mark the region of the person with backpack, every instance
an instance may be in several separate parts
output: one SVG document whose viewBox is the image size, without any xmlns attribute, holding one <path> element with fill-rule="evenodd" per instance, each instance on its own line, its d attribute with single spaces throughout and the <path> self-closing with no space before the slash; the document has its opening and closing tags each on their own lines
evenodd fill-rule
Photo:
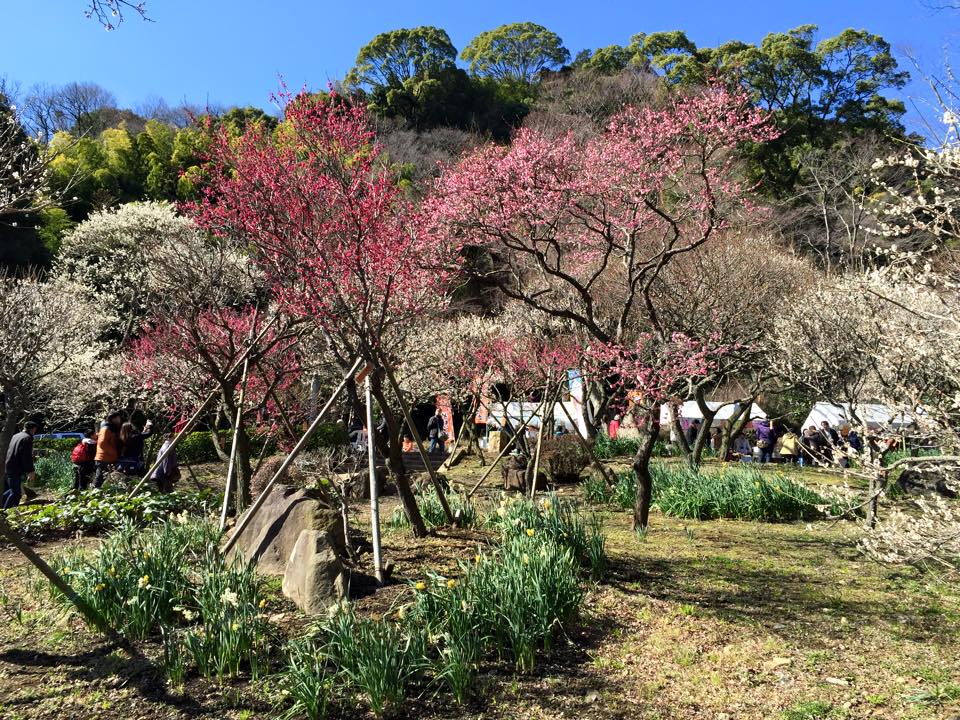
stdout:
<svg viewBox="0 0 960 720">
<path fill-rule="evenodd" d="M 97 438 L 97 447 L 95 457 L 95 471 L 94 488 L 102 487 L 108 473 L 119 460 L 121 447 L 119 435 L 123 420 L 123 414 L 118 411 L 112 411 L 101 425 Z"/>
<path fill-rule="evenodd" d="M 90 477 L 95 471 L 95 461 L 97 446 L 97 440 L 93 431 L 86 431 L 83 437 L 72 450 L 71 461 L 74 467 L 74 477 L 73 490 L 79 492 L 87 489 Z"/>
</svg>

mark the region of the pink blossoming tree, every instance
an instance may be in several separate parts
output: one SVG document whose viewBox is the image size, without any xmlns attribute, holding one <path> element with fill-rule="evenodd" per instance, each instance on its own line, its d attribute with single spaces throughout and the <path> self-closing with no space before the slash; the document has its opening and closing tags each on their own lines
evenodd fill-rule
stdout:
<svg viewBox="0 0 960 720">
<path fill-rule="evenodd" d="M 403 471 L 399 440 L 403 426 L 384 390 L 389 371 L 406 359 L 399 354 L 416 319 L 443 307 L 455 256 L 455 246 L 423 231 L 424 223 L 402 192 L 395 176 L 386 163 L 364 110 L 336 96 L 281 94 L 285 118 L 275 133 L 255 124 L 237 139 L 223 129 L 213 129 L 204 196 L 191 210 L 199 224 L 219 236 L 247 243 L 266 275 L 274 296 L 286 313 L 311 321 L 327 340 L 329 351 L 347 368 L 358 355 L 376 367 L 372 377 L 373 392 L 386 419 L 390 440 L 385 450 L 415 535 L 426 531 Z"/>
<path fill-rule="evenodd" d="M 734 151 L 740 144 L 766 142 L 777 135 L 765 114 L 753 107 L 745 96 L 714 87 L 696 95 L 679 97 L 664 109 L 627 108 L 613 118 L 603 134 L 581 142 L 572 133 L 555 138 L 527 129 L 519 131 L 510 146 L 482 146 L 442 174 L 426 204 L 434 234 L 481 258 L 469 267 L 478 279 L 533 310 L 569 323 L 583 338 L 584 346 L 604 345 L 622 356 L 646 360 L 645 370 L 637 364 L 621 376 L 636 385 L 642 400 L 636 404 L 643 441 L 634 463 L 640 483 L 649 483 L 648 461 L 657 430 L 655 416 L 661 393 L 650 391 L 679 383 L 674 370 L 699 370 L 662 364 L 677 341 L 659 309 L 655 287 L 659 278 L 675 259 L 750 221 L 755 214 L 739 176 Z M 634 519 L 638 527 L 646 526 L 650 493 L 640 492 Z M 603 388 L 606 373 L 594 385 Z"/>
</svg>

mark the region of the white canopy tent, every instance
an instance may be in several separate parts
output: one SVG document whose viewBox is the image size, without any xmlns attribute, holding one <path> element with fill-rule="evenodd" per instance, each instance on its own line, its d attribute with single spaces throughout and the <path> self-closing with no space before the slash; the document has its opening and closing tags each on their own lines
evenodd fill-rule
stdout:
<svg viewBox="0 0 960 720">
<path fill-rule="evenodd" d="M 505 413 L 509 417 L 511 425 L 515 428 L 520 426 L 526 420 L 533 417 L 529 425 L 532 429 L 538 429 L 540 425 L 540 415 L 537 411 L 541 407 L 539 402 L 511 402 L 506 404 L 500 403 L 490 403 L 487 424 L 489 430 L 499 430 Z M 582 433 L 586 434 L 586 425 L 583 419 L 581 405 L 576 401 L 565 401 L 561 404 L 566 408 L 565 412 L 559 401 L 554 410 L 555 426 L 563 426 L 569 433 L 574 431 L 566 412 L 575 420 Z"/>
<path fill-rule="evenodd" d="M 883 404 L 862 404 L 855 407 L 857 417 L 867 423 L 868 429 L 877 429 L 882 427 L 899 428 L 912 424 L 915 420 L 911 415 L 894 410 Z M 811 426 L 820 427 L 821 422 L 826 421 L 832 427 L 836 427 L 846 424 L 852 425 L 856 422 L 853 418 L 849 403 L 835 404 L 827 402 L 816 402 L 803 423 L 803 429 Z"/>
<path fill-rule="evenodd" d="M 707 401 L 707 406 L 712 410 L 716 410 L 717 414 L 714 418 L 714 423 L 721 423 L 730 421 L 739 408 L 739 403 L 725 403 L 717 401 Z M 705 419 L 696 401 L 686 401 L 678 408 L 681 426 L 685 428 L 693 420 L 701 420 Z M 765 419 L 769 416 L 756 403 L 752 403 L 748 420 Z M 662 404 L 660 412 L 660 426 L 667 427 L 670 423 L 670 408 L 668 404 Z"/>
</svg>

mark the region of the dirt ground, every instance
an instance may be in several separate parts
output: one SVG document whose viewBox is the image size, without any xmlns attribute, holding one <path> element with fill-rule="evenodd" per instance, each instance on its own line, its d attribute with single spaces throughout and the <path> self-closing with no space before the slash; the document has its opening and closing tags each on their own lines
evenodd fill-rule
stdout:
<svg viewBox="0 0 960 720">
<path fill-rule="evenodd" d="M 960 589 L 907 569 L 888 569 L 869 562 L 858 551 L 853 523 L 776 524 L 680 521 L 655 514 L 649 534 L 641 540 L 630 530 L 628 513 L 603 508 L 611 567 L 607 578 L 590 589 L 584 614 L 530 676 L 517 676 L 509 666 L 485 665 L 472 703 L 460 708 L 428 689 L 408 703 L 405 716 L 428 719 L 580 718 L 758 720 L 796 720 L 874 718 L 960 718 Z M 146 643 L 139 659 L 104 644 L 74 616 L 51 603 L 45 586 L 18 552 L 4 547 L 0 551 L 0 718 L 203 718 L 234 719 L 279 717 L 278 688 L 272 681 L 219 683 L 190 678 L 183 688 L 167 688 L 153 663 L 160 651 L 158 643 Z M 488 538 L 482 530 L 450 530 L 416 541 L 405 530 L 385 533 L 384 555 L 395 563 L 394 583 L 377 591 L 360 573 L 351 582 L 361 613 L 388 613 L 407 597 L 406 584 L 431 571 L 450 572 Z M 271 582 L 268 609 L 279 639 L 299 632 L 306 622 L 280 594 L 277 582 Z M 37 544 L 38 553 L 48 558 L 72 541 L 94 546 L 95 538 Z M 478 468 L 468 466 L 453 473 L 457 483 L 478 477 Z M 836 478 L 807 473 L 803 479 L 815 484 L 836 482 Z M 357 503 L 356 524 L 361 527 L 366 517 L 365 504 Z M 342 717 L 365 717 L 358 708 L 342 708 Z M 382 514 L 388 518 L 395 500 L 387 497 Z M 489 490 L 480 503 L 495 503 L 496 491 Z"/>
</svg>

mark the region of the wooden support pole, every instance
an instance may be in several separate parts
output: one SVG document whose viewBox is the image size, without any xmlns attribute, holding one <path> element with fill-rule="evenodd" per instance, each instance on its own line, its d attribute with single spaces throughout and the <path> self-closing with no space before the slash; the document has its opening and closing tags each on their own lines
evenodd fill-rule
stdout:
<svg viewBox="0 0 960 720">
<path fill-rule="evenodd" d="M 236 470 L 236 458 L 240 428 L 243 416 L 249 365 L 249 357 L 244 363 L 238 406 L 233 427 L 233 433 L 229 463 L 219 524 L 220 533 L 225 531 L 229 502 Z"/>
<path fill-rule="evenodd" d="M 132 498 L 149 479 L 166 458 L 193 427 L 219 393 L 219 390 L 213 390 L 176 436 L 172 440 L 168 447 L 157 459 L 153 465 L 129 493 L 128 497 Z M 266 334 L 268 330 L 276 321 L 278 316 L 274 315 L 273 319 L 268 323 L 264 327 L 254 340 L 252 341 L 224 376 L 229 378 L 239 368 L 244 364 L 255 347 Z"/>
<path fill-rule="evenodd" d="M 373 436 L 374 432 L 373 421 L 373 403 L 371 381 L 371 376 L 369 372 L 365 378 L 366 420 L 367 428 L 367 444 L 371 518 L 372 541 L 373 549 L 374 573 L 378 583 L 383 584 L 383 574 L 381 552 L 378 487 L 376 472 L 376 450 Z"/>
<path fill-rule="evenodd" d="M 503 447 L 500 452 L 491 465 L 477 483 L 471 489 L 467 494 L 467 498 L 470 498 L 488 477 L 499 462 L 513 444 L 517 437 L 524 431 L 531 420 L 544 405 L 545 399 L 535 412 L 527 420 L 523 421 L 519 428 L 513 432 L 510 439 Z M 505 415 L 509 423 L 509 404 L 506 404 Z"/>
<path fill-rule="evenodd" d="M 10 527 L 4 514 L 0 513 L 0 535 L 24 555 L 80 612 L 90 623 L 98 629 L 111 641 L 130 651 L 131 646 L 126 639 L 119 635 L 99 613 L 74 591 L 64 579 L 31 548 L 17 536 L 16 532 Z"/>
<path fill-rule="evenodd" d="M 290 452 L 274 475 L 268 482 L 261 493 L 239 522 L 223 549 L 223 554 L 227 553 L 235 544 L 252 519 L 264 503 L 272 487 L 284 474 L 292 463 L 305 447 L 307 443 L 346 386 L 348 382 L 358 370 L 363 362 L 361 358 L 357 358 L 329 399 L 295 446 Z"/>
<path fill-rule="evenodd" d="M 438 498 L 448 523 L 452 525 L 456 522 L 451 511 L 443 489 L 440 484 L 427 452 L 424 447 L 422 440 L 413 420 L 409 407 L 396 380 L 390 367 L 384 363 L 383 368 L 390 384 L 399 403 L 407 425 L 414 439 L 419 453 L 428 473 L 430 479 L 437 493 Z"/>
</svg>

